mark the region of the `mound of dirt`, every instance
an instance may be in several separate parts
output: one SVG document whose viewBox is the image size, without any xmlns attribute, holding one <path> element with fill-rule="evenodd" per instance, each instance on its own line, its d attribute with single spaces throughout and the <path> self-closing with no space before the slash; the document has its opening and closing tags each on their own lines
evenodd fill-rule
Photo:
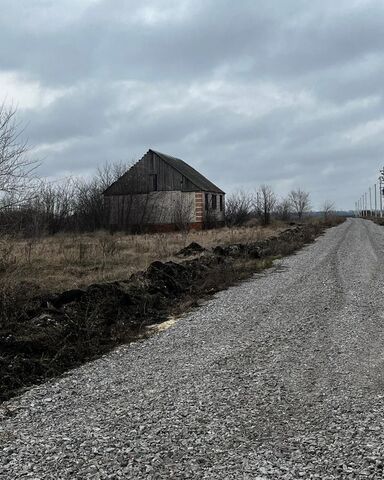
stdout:
<svg viewBox="0 0 384 480">
<path fill-rule="evenodd" d="M 206 251 L 206 249 L 196 242 L 192 242 L 186 247 L 182 249 L 178 252 L 175 254 L 178 256 L 184 257 L 196 255 L 200 254 Z"/>
<path fill-rule="evenodd" d="M 199 255 L 192 259 L 184 260 L 179 263 L 157 261 L 151 264 L 146 271 L 135 273 L 128 280 L 91 285 L 85 289 L 73 289 L 52 295 L 36 295 L 18 306 L 12 321 L 0 325 L 0 400 L 4 400 L 29 385 L 40 382 L 106 352 L 118 344 L 135 339 L 143 335 L 143 327 L 164 321 L 170 314 L 178 309 L 185 310 L 185 305 L 191 305 L 198 298 L 226 287 L 244 276 L 244 260 L 247 261 L 248 274 L 260 267 L 260 259 L 289 254 L 311 241 L 324 229 L 321 225 L 294 225 L 271 239 L 247 244 L 237 244 L 218 246 L 209 252 L 195 242 L 179 252 L 180 256 Z M 0 310 L 4 311 L 4 300 L 0 300 Z"/>
<path fill-rule="evenodd" d="M 319 233 L 319 226 L 314 224 L 307 225 L 296 225 L 281 232 L 279 235 L 260 241 L 243 244 L 236 243 L 224 246 L 218 246 L 213 249 L 213 253 L 217 256 L 238 258 L 239 257 L 248 257 L 256 259 L 281 255 L 286 255 L 301 247 L 303 244 L 314 240 Z"/>
</svg>

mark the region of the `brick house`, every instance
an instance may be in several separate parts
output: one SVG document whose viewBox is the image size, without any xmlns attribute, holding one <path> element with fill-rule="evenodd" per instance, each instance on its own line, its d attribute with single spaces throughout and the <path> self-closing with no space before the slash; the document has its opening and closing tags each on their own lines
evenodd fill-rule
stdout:
<svg viewBox="0 0 384 480">
<path fill-rule="evenodd" d="M 103 192 L 106 211 L 106 222 L 111 229 L 118 230 L 170 231 L 184 228 L 203 229 L 207 224 L 218 225 L 223 224 L 225 209 L 225 193 L 200 173 L 182 160 L 150 149 L 143 157 L 124 174 Z"/>
</svg>

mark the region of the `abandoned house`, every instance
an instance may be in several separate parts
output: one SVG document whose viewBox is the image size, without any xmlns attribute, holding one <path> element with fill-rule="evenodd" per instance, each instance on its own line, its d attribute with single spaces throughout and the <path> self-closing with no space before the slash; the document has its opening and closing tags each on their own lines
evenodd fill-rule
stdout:
<svg viewBox="0 0 384 480">
<path fill-rule="evenodd" d="M 104 199 L 108 226 L 113 230 L 162 231 L 183 230 L 188 228 L 201 229 L 208 225 L 219 225 L 224 222 L 225 200 L 225 193 L 200 173 L 182 160 L 150 149 L 144 156 L 116 181 L 104 191 Z"/>
</svg>

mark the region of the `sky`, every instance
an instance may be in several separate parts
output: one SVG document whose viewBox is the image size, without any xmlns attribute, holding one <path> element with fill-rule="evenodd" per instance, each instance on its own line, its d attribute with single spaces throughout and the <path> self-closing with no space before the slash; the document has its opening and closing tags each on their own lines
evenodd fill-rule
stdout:
<svg viewBox="0 0 384 480">
<path fill-rule="evenodd" d="M 30 155 L 41 160 L 40 175 L 52 178 L 62 178 L 68 175 L 90 176 L 105 161 L 136 161 L 150 148 L 184 159 L 228 193 L 240 190 L 252 191 L 263 183 L 271 185 L 280 198 L 292 189 L 301 188 L 310 192 L 313 209 L 319 209 L 325 200 L 333 201 L 338 209 L 353 209 L 356 201 L 376 180 L 384 159 L 384 2 L 371 0 L 214 0 L 0 0 L 0 101 L 15 107 L 31 148 Z"/>
</svg>

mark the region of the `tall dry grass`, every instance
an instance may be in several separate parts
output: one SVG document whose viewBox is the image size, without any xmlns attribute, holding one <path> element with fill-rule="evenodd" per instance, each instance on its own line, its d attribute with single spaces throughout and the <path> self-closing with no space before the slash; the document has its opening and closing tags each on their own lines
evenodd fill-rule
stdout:
<svg viewBox="0 0 384 480">
<path fill-rule="evenodd" d="M 58 234 L 54 236 L 27 240 L 8 237 L 0 237 L 0 283 L 25 282 L 26 288 L 36 288 L 44 292 L 58 291 L 71 288 L 81 288 L 93 283 L 126 279 L 133 273 L 145 269 L 155 260 L 167 261 L 175 258 L 176 253 L 192 241 L 197 242 L 206 248 L 233 243 L 248 243 L 267 238 L 281 231 L 286 226 L 279 224 L 266 228 L 258 227 L 224 228 L 212 230 L 177 233 L 147 234 L 139 235 L 117 234 L 112 235 L 102 231 L 92 234 Z"/>
</svg>

